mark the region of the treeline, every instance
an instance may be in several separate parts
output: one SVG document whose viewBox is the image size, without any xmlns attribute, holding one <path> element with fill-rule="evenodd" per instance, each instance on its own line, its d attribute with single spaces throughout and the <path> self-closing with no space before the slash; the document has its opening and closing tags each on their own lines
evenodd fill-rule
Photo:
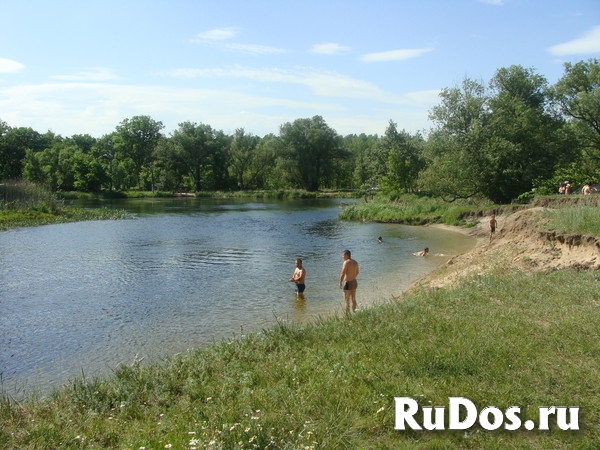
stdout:
<svg viewBox="0 0 600 450">
<path fill-rule="evenodd" d="M 547 194 L 556 192 L 561 181 L 568 180 L 575 186 L 600 182 L 600 61 L 594 59 L 566 65 L 563 77 L 553 86 L 533 70 L 518 66 L 499 69 L 487 84 L 466 77 L 460 86 L 443 89 L 440 94 L 441 102 L 429 112 L 434 126 L 426 135 L 407 133 L 391 120 L 383 136 L 365 134 L 341 136 L 320 116 L 299 119 L 281 125 L 278 135 L 256 136 L 240 128 L 231 136 L 204 123 L 184 122 L 167 137 L 162 123 L 144 114 L 123 120 L 112 133 L 96 138 L 86 134 L 65 137 L 49 132 L 43 134 L 26 127 L 12 128 L 0 119 L 0 179 L 19 179 L 42 184 L 55 191 L 149 190 L 194 192 L 222 190 L 303 189 L 310 191 L 330 189 L 378 189 L 391 197 L 408 192 L 417 192 L 451 201 L 479 195 L 497 203 L 507 203 L 536 193 Z"/>
</svg>

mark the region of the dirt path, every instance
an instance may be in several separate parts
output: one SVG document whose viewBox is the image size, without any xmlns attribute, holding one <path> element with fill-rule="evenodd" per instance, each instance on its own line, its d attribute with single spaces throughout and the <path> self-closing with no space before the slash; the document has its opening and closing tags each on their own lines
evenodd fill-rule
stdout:
<svg viewBox="0 0 600 450">
<path fill-rule="evenodd" d="M 490 242 L 488 225 L 489 217 L 479 218 L 477 224 L 471 228 L 447 227 L 477 238 L 477 243 L 473 250 L 465 254 L 454 257 L 438 270 L 416 281 L 406 292 L 419 288 L 443 288 L 451 285 L 461 278 L 471 275 L 498 272 L 510 267 L 516 268 L 525 272 L 548 271 L 571 268 L 600 270 L 600 239 L 593 236 L 585 236 L 574 234 L 559 234 L 545 230 L 544 225 L 549 221 L 544 214 L 544 206 L 536 206 L 531 208 L 504 212 L 497 215 L 498 227 L 493 238 Z"/>
</svg>

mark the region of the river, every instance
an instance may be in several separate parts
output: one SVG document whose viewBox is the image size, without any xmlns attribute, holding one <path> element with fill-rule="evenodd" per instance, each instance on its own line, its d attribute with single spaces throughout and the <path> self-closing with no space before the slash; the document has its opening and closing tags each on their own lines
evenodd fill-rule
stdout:
<svg viewBox="0 0 600 450">
<path fill-rule="evenodd" d="M 121 363 L 160 361 L 162 357 L 268 328 L 278 321 L 304 324 L 318 317 L 343 313 L 342 295 L 338 285 L 343 249 L 349 249 L 360 265 L 358 305 L 363 308 L 390 300 L 419 277 L 473 246 L 474 240 L 459 233 L 435 228 L 338 221 L 342 200 L 259 201 L 198 199 L 148 199 L 115 202 L 109 205 L 130 211 L 135 215 L 129 220 L 83 222 L 23 228 L 0 232 L 0 362 L 1 390 L 10 395 L 45 393 L 83 374 L 87 377 L 108 376 Z M 289 281 L 296 258 L 302 258 L 307 274 L 305 299 L 297 300 Z M 424 259 L 411 254 L 427 246 L 432 250 Z"/>
</svg>

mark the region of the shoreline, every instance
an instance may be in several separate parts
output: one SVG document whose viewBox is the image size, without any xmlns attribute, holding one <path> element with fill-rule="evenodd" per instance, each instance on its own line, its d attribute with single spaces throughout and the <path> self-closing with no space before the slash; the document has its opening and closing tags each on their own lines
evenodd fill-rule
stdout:
<svg viewBox="0 0 600 450">
<path fill-rule="evenodd" d="M 437 267 L 429 273 L 425 274 L 412 282 L 396 296 L 391 300 L 399 300 L 405 295 L 412 292 L 420 287 L 429 280 L 435 279 L 437 275 L 443 271 L 446 266 L 454 264 L 454 260 L 468 255 L 481 248 L 485 245 L 487 236 L 485 233 L 484 226 L 479 220 L 475 225 L 469 228 L 443 224 L 433 224 L 423 225 L 426 227 L 438 228 L 443 230 L 455 232 L 467 236 L 474 238 L 474 243 L 472 248 L 465 252 L 451 257 L 443 264 Z"/>
<path fill-rule="evenodd" d="M 548 208 L 539 206 L 508 211 L 495 215 L 499 225 L 490 241 L 486 218 L 478 221 L 474 226 L 467 228 L 436 224 L 428 225 L 458 232 L 475 238 L 475 246 L 469 251 L 450 258 L 447 263 L 412 283 L 399 297 L 419 289 L 440 289 L 448 287 L 469 276 L 476 276 L 500 270 L 516 269 L 525 273 L 546 272 L 570 268 L 600 270 L 600 239 L 594 236 L 587 236 L 576 234 L 562 234 L 550 231 L 546 227 L 550 220 L 544 213 Z"/>
</svg>

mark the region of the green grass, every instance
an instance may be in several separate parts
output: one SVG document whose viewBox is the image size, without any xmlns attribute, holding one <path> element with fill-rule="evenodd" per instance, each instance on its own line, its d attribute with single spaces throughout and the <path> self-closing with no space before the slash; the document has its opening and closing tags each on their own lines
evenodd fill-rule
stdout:
<svg viewBox="0 0 600 450">
<path fill-rule="evenodd" d="M 414 225 L 420 225 L 430 223 L 443 223 L 449 225 L 466 225 L 468 217 L 474 214 L 500 207 L 475 200 L 458 201 L 453 203 L 445 203 L 437 199 L 409 195 L 405 195 L 393 202 L 381 197 L 368 202 L 353 203 L 344 209 L 340 216 L 341 220 L 370 221 L 400 223 Z"/>
<path fill-rule="evenodd" d="M 64 207 L 53 212 L 42 210 L 0 210 L 0 230 L 7 230 L 12 228 L 44 225 L 82 221 L 97 220 L 114 220 L 125 219 L 132 216 L 123 210 L 116 210 L 107 208 L 89 209 Z"/>
<path fill-rule="evenodd" d="M 600 236 L 600 208 L 597 206 L 577 206 L 545 211 L 546 215 L 552 219 L 548 227 L 561 233 L 573 233 Z"/>
<path fill-rule="evenodd" d="M 5 448 L 166 448 L 313 448 L 317 449 L 369 448 L 598 448 L 600 444 L 600 400 L 597 383 L 600 378 L 600 356 L 599 273 L 568 270 L 529 276 L 503 268 L 500 274 L 470 278 L 456 289 L 417 292 L 396 302 L 363 311 L 351 317 L 322 320 L 303 328 L 281 324 L 265 331 L 167 359 L 160 364 L 123 366 L 108 380 L 74 380 L 71 385 L 47 398 L 32 398 L 19 402 L 4 398 L 0 406 L 0 447 Z M 520 405 L 523 419 L 537 420 L 539 406 L 580 406 L 580 431 L 561 431 L 551 424 L 550 431 L 486 431 L 476 426 L 466 431 L 394 431 L 394 397 L 412 397 L 423 406 L 445 406 L 451 396 L 467 397 L 480 408 L 490 405 L 503 409 Z"/>
</svg>

